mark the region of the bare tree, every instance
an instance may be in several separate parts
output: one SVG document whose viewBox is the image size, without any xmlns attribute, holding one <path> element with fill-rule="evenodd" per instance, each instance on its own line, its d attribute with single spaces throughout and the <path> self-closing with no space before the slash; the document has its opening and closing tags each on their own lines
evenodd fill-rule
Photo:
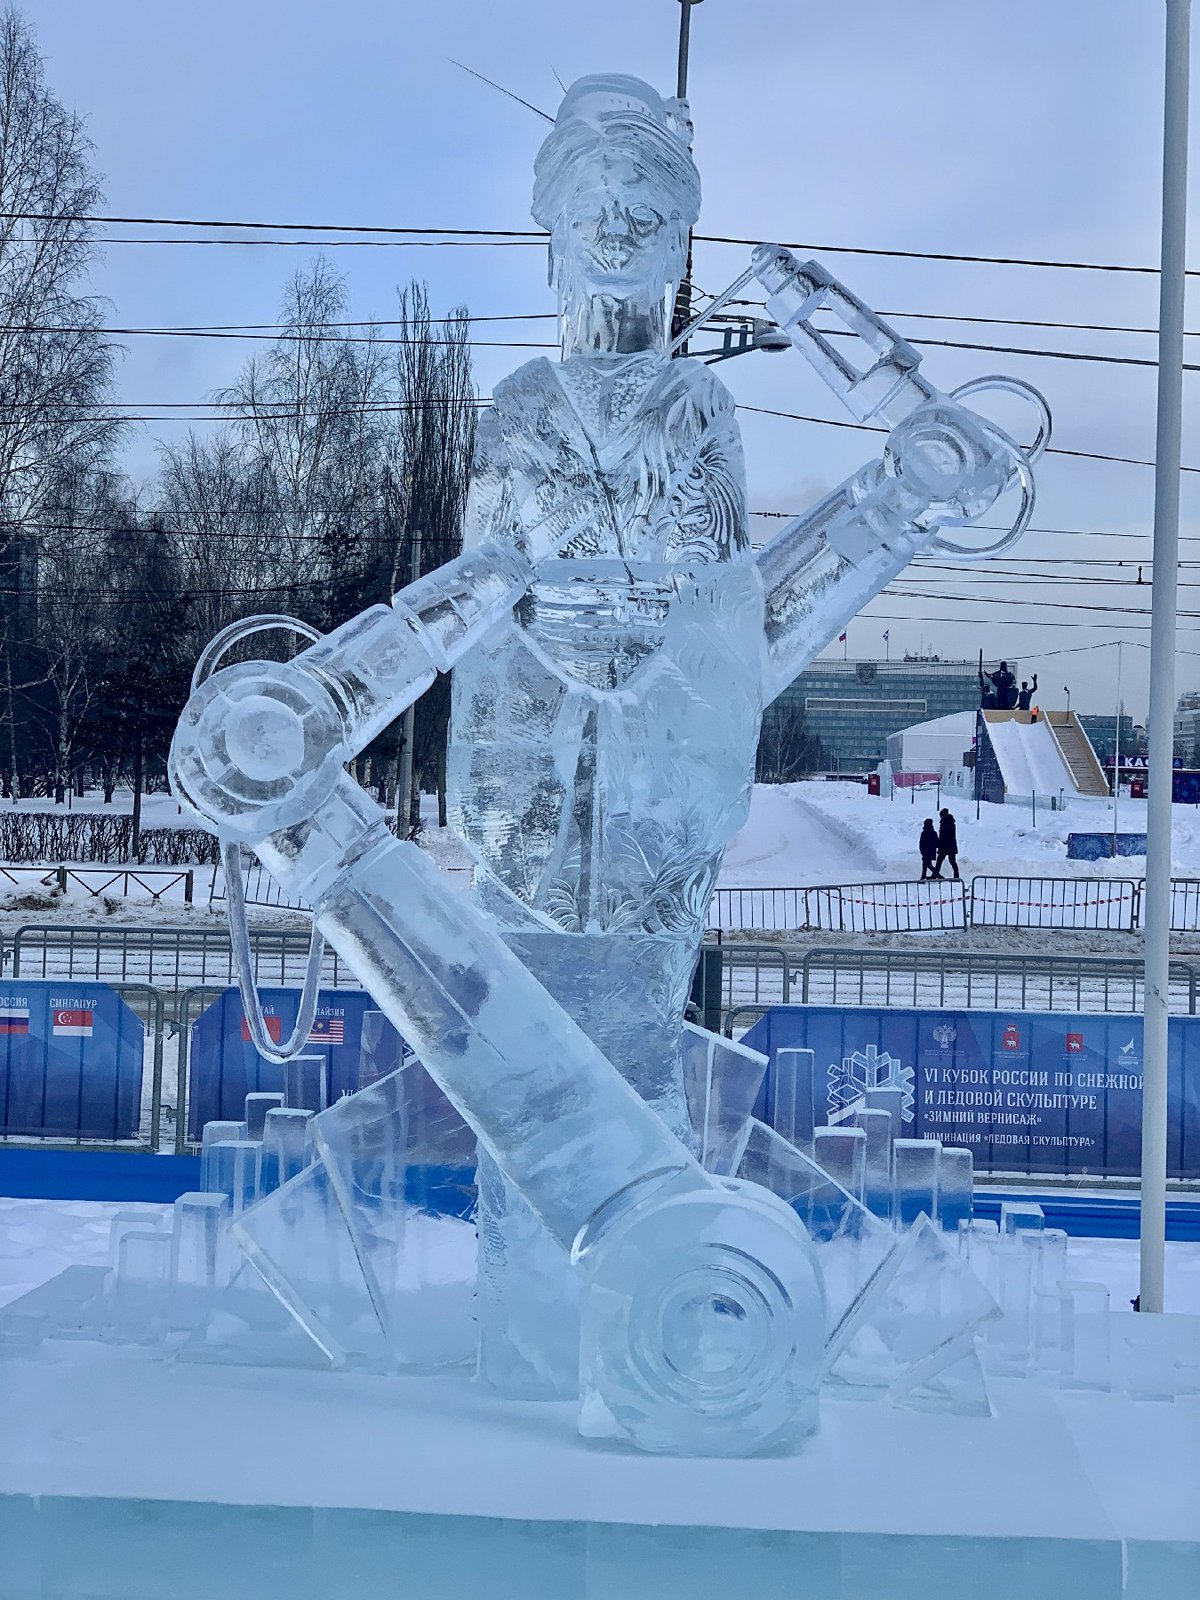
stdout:
<svg viewBox="0 0 1200 1600">
<path fill-rule="evenodd" d="M 44 529 L 56 526 L 55 490 L 66 474 L 101 469 L 116 442 L 120 426 L 105 412 L 115 348 L 102 336 L 99 303 L 75 288 L 91 261 L 94 247 L 93 213 L 101 196 L 91 167 L 92 149 L 80 121 L 48 90 L 42 61 L 28 25 L 11 5 L 0 16 L 0 648 L 4 655 L 2 691 L 8 720 L 6 784 L 17 761 L 17 693 L 32 684 L 29 633 L 37 614 L 28 590 L 36 580 Z"/>
</svg>

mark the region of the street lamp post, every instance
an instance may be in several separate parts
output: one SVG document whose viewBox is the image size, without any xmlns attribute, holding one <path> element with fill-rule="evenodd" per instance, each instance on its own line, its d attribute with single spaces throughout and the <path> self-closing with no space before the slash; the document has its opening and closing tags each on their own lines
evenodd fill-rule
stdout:
<svg viewBox="0 0 1200 1600">
<path fill-rule="evenodd" d="M 681 8 L 676 92 L 679 99 L 686 99 L 688 83 L 691 13 L 694 6 L 703 0 L 678 0 Z M 677 291 L 672 320 L 672 339 L 687 327 L 692 318 L 691 305 L 693 260 L 692 251 L 692 235 L 689 229 L 688 245 L 685 272 Z M 676 353 L 682 357 L 688 356 L 688 346 L 685 340 Z"/>
<path fill-rule="evenodd" d="M 1190 0 L 1166 0 L 1165 81 L 1161 252 L 1149 710 L 1150 734 L 1145 913 L 1144 1048 L 1142 1092 L 1139 1307 L 1144 1312 L 1162 1312 L 1164 1295 L 1166 1183 L 1169 936 L 1170 927 L 1174 662 L 1176 646 L 1186 242 Z"/>
</svg>

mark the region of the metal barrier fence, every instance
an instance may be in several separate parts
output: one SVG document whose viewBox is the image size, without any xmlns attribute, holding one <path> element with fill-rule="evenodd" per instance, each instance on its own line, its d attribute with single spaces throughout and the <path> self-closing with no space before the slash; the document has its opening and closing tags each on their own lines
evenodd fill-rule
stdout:
<svg viewBox="0 0 1200 1600">
<path fill-rule="evenodd" d="M 983 874 L 966 881 L 883 881 L 802 888 L 763 887 L 714 890 L 708 918 L 708 931 L 757 931 L 912 932 L 961 929 L 970 926 L 1019 927 L 1091 931 L 1135 931 L 1142 925 L 1142 880 L 1096 877 L 1004 876 Z M 1200 879 L 1174 878 L 1171 885 L 1171 931 L 1200 933 Z"/>
<path fill-rule="evenodd" d="M 825 947 L 799 956 L 798 1002 L 819 1005 L 965 1008 L 1122 1013 L 1141 1011 L 1143 1003 L 1143 965 L 1139 959 L 993 952 L 878 950 Z M 1197 972 L 1189 963 L 1175 960 L 1170 964 L 1169 1006 L 1175 1014 L 1197 1014 Z"/>
<path fill-rule="evenodd" d="M 966 898 L 961 880 L 942 881 L 882 882 L 811 887 L 804 891 L 806 928 L 843 932 L 929 931 L 966 928 L 967 924 Z"/>
<path fill-rule="evenodd" d="M 1173 878 L 1171 882 L 1171 930 L 1178 932 L 1200 932 L 1200 879 Z"/>
<path fill-rule="evenodd" d="M 54 866 L 0 865 L 0 887 L 6 884 L 19 888 L 55 886 L 64 893 L 72 884 L 97 898 L 110 892 L 125 898 L 135 886 L 156 902 L 176 888 L 182 891 L 181 896 L 172 896 L 187 904 L 193 903 L 195 868 L 169 868 L 86 866 L 64 863 Z"/>
<path fill-rule="evenodd" d="M 710 902 L 708 916 L 708 928 L 716 932 L 746 929 L 779 930 L 792 930 L 807 926 L 804 888 L 748 888 L 715 889 Z"/>
<path fill-rule="evenodd" d="M 969 914 L 972 925 L 1069 929 L 1132 931 L 1139 925 L 1142 887 L 1139 880 L 1096 878 L 1055 878 L 1012 876 L 976 876 L 971 880 Z"/>
<path fill-rule="evenodd" d="M 229 935 L 224 928 L 117 927 L 51 924 L 24 924 L 15 931 L 4 954 L 13 978 L 79 978 L 144 983 L 175 992 L 199 984 L 231 985 L 235 980 Z M 256 981 L 262 984 L 300 984 L 303 978 L 309 940 L 306 930 L 252 930 L 250 938 Z M 327 987 L 362 987 L 357 979 L 333 949 L 326 948 L 321 981 Z"/>
<path fill-rule="evenodd" d="M 306 902 L 286 894 L 263 865 L 255 860 L 247 861 L 244 857 L 243 862 L 244 899 L 248 905 L 304 911 L 308 909 Z M 209 905 L 225 902 L 227 897 L 223 867 L 219 867 L 213 875 L 210 887 Z"/>
</svg>

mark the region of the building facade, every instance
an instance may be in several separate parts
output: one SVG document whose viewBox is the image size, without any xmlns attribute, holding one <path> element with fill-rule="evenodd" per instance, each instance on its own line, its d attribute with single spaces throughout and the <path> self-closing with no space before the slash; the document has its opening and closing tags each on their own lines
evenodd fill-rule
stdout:
<svg viewBox="0 0 1200 1600">
<path fill-rule="evenodd" d="M 892 661 L 817 660 L 809 667 L 766 709 L 759 749 L 758 770 L 759 781 L 785 781 L 813 773 L 859 775 L 871 772 L 885 758 L 889 736 L 913 725 L 979 707 L 978 661 L 945 661 L 935 658 L 911 658 Z M 999 661 L 985 662 L 984 671 L 995 671 Z M 1019 663 L 1007 663 L 1020 681 Z"/>
</svg>

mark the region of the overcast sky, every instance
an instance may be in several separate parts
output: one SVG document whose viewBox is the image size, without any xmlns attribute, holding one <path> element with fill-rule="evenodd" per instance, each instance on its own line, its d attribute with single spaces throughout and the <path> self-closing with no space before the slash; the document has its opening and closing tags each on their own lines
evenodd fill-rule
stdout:
<svg viewBox="0 0 1200 1600">
<path fill-rule="evenodd" d="M 893 259 L 833 247 L 1149 265 L 1158 258 L 1163 27 L 1162 0 L 886 0 L 707 0 L 694 11 L 690 92 L 705 199 L 699 232 L 801 243 L 881 312 L 1153 327 L 1157 281 L 1148 275 Z M 600 69 L 632 72 L 673 90 L 678 0 L 436 0 L 202 0 L 25 0 L 56 92 L 87 117 L 112 216 L 527 229 L 532 160 L 547 125 L 451 65 L 455 57 L 553 113 L 564 81 Z M 928 598 L 881 595 L 850 628 L 851 656 L 881 656 L 886 628 L 893 657 L 922 644 L 946 655 L 1007 654 L 1041 675 L 1041 705 L 1059 704 L 1068 685 L 1077 710 L 1111 709 L 1117 650 L 1088 648 L 1124 637 L 1126 708 L 1144 714 L 1150 590 L 1119 584 L 1149 562 L 1152 470 L 1058 456 L 1041 463 L 1035 528 L 1083 531 L 1030 533 L 1006 567 L 1038 581 L 914 567 L 894 587 Z M 272 323 L 286 276 L 313 252 L 304 244 L 111 243 L 93 275 L 117 328 Z M 1003 370 L 1036 382 L 1050 399 L 1060 448 L 1146 458 L 1153 454 L 1155 369 L 931 347 L 923 370 L 943 388 Z M 464 302 L 477 316 L 551 311 L 543 249 L 354 245 L 327 252 L 346 278 L 354 317 L 393 317 L 396 286 L 414 275 L 427 279 L 436 314 Z M 743 413 L 752 509 L 800 511 L 873 453 L 865 434 Z M 138 410 L 171 401 L 202 405 L 254 347 L 230 341 L 126 337 L 119 395 Z M 897 318 L 909 336 L 1153 359 L 1154 338 L 1143 334 Z M 740 357 L 720 369 L 739 403 L 834 418 L 844 414 L 798 355 Z M 1178 689 L 1200 686 L 1200 473 L 1185 474 L 1182 610 Z M 696 282 L 715 293 L 744 268 L 745 247 L 698 244 Z M 128 451 L 135 476 L 153 473 L 156 439 L 183 434 L 182 420 L 144 426 Z M 535 351 L 480 347 L 474 352 L 480 393 Z M 1200 467 L 1199 374 L 1185 375 L 1185 460 Z M 229 230 L 154 229 L 126 223 L 105 230 L 117 239 L 235 237 Z M 551 323 L 483 324 L 479 338 L 544 341 Z M 1200 267 L 1200 161 L 1192 137 L 1192 267 Z M 1128 568 L 1066 566 L 1066 557 L 1130 561 Z M 1187 326 L 1200 330 L 1200 294 L 1193 279 Z M 1119 615 L 1077 609 L 1084 602 L 1121 608 Z"/>
</svg>

